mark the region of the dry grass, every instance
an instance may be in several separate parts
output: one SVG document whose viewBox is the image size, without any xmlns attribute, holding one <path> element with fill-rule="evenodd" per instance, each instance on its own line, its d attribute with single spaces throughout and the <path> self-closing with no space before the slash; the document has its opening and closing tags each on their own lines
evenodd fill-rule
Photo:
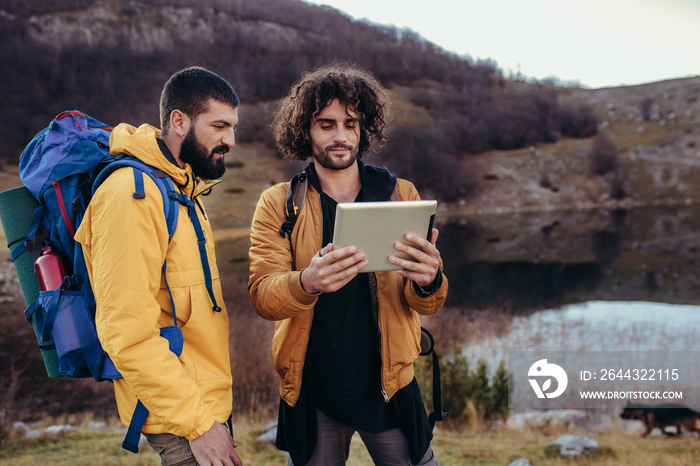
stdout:
<svg viewBox="0 0 700 466">
<path fill-rule="evenodd" d="M 442 429 L 435 433 L 432 445 L 440 464 L 444 466 L 487 465 L 502 466 L 522 457 L 528 458 L 533 465 L 540 466 L 578 465 L 605 466 L 689 466 L 700 462 L 700 440 L 695 436 L 669 438 L 658 435 L 643 439 L 637 435 L 615 430 L 602 432 L 564 431 L 545 434 L 534 430 L 513 431 L 503 429 L 492 431 L 450 431 Z M 147 446 L 137 456 L 120 449 L 122 433 L 110 432 L 79 433 L 13 442 L 0 452 L 0 465 L 26 466 L 39 464 L 66 465 L 158 465 L 157 455 Z M 286 464 L 286 456 L 272 445 L 257 440 L 264 424 L 240 417 L 235 427 L 235 436 L 239 443 L 238 453 L 246 465 L 259 465 Z M 590 436 L 601 445 L 599 449 L 576 460 L 563 459 L 546 446 L 565 433 Z M 357 435 L 353 440 L 348 466 L 360 466 L 371 464 L 369 456 Z"/>
</svg>

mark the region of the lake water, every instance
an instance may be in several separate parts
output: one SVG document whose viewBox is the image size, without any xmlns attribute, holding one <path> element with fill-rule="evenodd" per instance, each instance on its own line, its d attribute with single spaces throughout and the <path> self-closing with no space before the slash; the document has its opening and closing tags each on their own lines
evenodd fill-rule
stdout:
<svg viewBox="0 0 700 466">
<path fill-rule="evenodd" d="M 450 286 L 450 297 L 443 316 L 426 318 L 426 325 L 434 318 L 437 324 L 451 329 L 445 336 L 461 344 L 473 367 L 477 359 L 484 359 L 493 367 L 513 353 L 528 351 L 541 355 L 573 354 L 580 360 L 597 358 L 597 364 L 614 367 L 622 351 L 636 352 L 651 362 L 660 354 L 673 354 L 684 369 L 688 389 L 700 380 L 693 370 L 700 346 L 700 286 L 697 267 L 700 256 L 700 217 L 695 206 L 665 206 L 629 210 L 548 212 L 475 216 L 449 219 L 441 224 L 439 244 Z"/>
<path fill-rule="evenodd" d="M 448 219 L 440 226 L 441 232 L 438 244 L 445 263 L 445 271 L 452 284 L 448 305 L 461 308 L 480 309 L 509 308 L 524 313 L 591 301 L 643 301 L 676 304 L 700 304 L 700 284 L 697 266 L 700 260 L 700 217 L 695 206 L 668 206 L 621 211 L 574 211 L 509 214 Z"/>
<path fill-rule="evenodd" d="M 618 302 L 590 301 L 585 303 L 565 306 L 561 308 L 539 311 L 527 316 L 514 316 L 501 334 L 488 336 L 482 339 L 473 339 L 465 345 L 465 352 L 473 359 L 483 358 L 497 363 L 506 357 L 508 351 L 696 351 L 700 351 L 700 306 L 644 302 Z"/>
</svg>

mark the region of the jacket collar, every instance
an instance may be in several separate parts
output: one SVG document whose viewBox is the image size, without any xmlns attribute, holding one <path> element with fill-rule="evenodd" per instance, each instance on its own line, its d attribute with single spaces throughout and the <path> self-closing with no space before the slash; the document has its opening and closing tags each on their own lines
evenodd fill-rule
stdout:
<svg viewBox="0 0 700 466">
<path fill-rule="evenodd" d="M 160 149 L 163 154 L 167 160 L 177 167 L 179 167 L 175 158 L 165 142 L 165 141 L 160 138 L 157 138 L 157 142 Z"/>
<path fill-rule="evenodd" d="M 162 140 L 160 130 L 147 124 L 142 125 L 138 128 L 122 123 L 115 127 L 110 138 L 110 152 L 117 156 L 122 154 L 134 156 L 149 165 L 164 172 L 172 178 L 174 182 L 182 191 L 192 197 L 205 193 L 221 180 L 204 180 L 196 179 L 190 166 L 186 164 L 185 168 L 180 168 L 177 164 L 173 155 Z"/>
</svg>

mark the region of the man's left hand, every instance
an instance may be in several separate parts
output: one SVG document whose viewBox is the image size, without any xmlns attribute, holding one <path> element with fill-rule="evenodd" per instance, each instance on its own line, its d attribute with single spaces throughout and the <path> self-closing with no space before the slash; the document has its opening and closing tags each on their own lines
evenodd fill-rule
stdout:
<svg viewBox="0 0 700 466">
<path fill-rule="evenodd" d="M 235 450 L 238 444 L 229 433 L 228 429 L 222 424 L 215 421 L 211 428 L 201 436 L 189 441 L 191 451 L 198 465 L 206 466 L 212 465 L 234 466 L 243 466 L 242 462 Z"/>
<path fill-rule="evenodd" d="M 397 272 L 404 277 L 413 281 L 422 288 L 426 288 L 433 284 L 439 270 L 440 258 L 440 254 L 435 246 L 439 233 L 437 229 L 433 227 L 430 241 L 408 233 L 405 238 L 409 245 L 402 242 L 396 242 L 395 247 L 397 250 L 405 253 L 415 259 L 415 261 L 403 259 L 392 255 L 388 257 L 389 262 L 403 268 Z"/>
</svg>

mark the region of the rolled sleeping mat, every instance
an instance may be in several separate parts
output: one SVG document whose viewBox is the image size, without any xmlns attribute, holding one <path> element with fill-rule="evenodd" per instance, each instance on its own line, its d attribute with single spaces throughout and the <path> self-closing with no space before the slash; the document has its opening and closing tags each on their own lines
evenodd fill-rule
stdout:
<svg viewBox="0 0 700 466">
<path fill-rule="evenodd" d="M 26 187 L 22 186 L 0 192 L 0 219 L 11 255 L 19 254 L 13 261 L 19 280 L 26 305 L 30 306 L 39 296 L 40 288 L 34 272 L 34 266 L 32 258 L 27 252 L 23 250 L 25 237 L 30 230 L 33 212 L 40 204 Z M 32 317 L 31 323 L 34 329 L 48 375 L 52 377 L 60 377 L 58 357 L 53 340 L 42 342 L 37 329 L 36 312 Z"/>
</svg>

